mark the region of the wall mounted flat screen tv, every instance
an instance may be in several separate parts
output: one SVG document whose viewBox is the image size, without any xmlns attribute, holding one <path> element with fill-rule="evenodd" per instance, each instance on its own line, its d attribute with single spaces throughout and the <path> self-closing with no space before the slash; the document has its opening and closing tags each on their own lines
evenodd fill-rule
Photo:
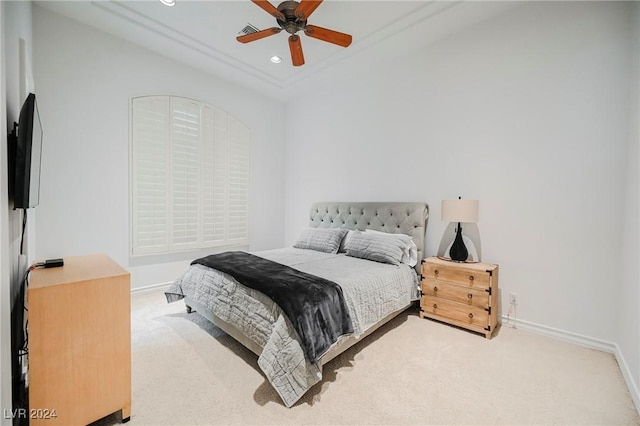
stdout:
<svg viewBox="0 0 640 426">
<path fill-rule="evenodd" d="M 22 106 L 19 117 L 19 122 L 14 124 L 14 129 L 10 137 L 10 146 L 9 159 L 12 166 L 10 170 L 10 186 L 13 190 L 12 194 L 14 203 L 14 209 L 24 209 L 36 207 L 39 203 L 41 160 L 43 133 L 37 106 L 35 94 L 30 93 Z"/>
</svg>

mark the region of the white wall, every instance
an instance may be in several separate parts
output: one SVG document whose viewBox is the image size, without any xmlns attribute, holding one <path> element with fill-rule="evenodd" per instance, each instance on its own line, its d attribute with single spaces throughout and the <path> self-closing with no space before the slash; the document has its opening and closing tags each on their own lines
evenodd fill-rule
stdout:
<svg viewBox="0 0 640 426">
<path fill-rule="evenodd" d="M 245 121 L 254 132 L 252 222 L 254 250 L 290 244 L 305 225 L 309 203 L 324 200 L 428 201 L 431 209 L 426 246 L 428 256 L 436 252 L 446 224 L 440 221 L 440 200 L 460 196 L 480 199 L 483 260 L 500 264 L 503 307 L 510 291 L 519 294 L 518 317 L 529 322 L 619 344 L 633 380 L 640 384 L 640 331 L 638 307 L 638 84 L 638 34 L 632 38 L 632 25 L 639 26 L 638 6 L 627 3 L 563 3 L 541 2 L 524 6 L 413 52 L 401 51 L 381 67 L 324 88 L 284 106 L 206 75 L 95 30 L 35 7 L 35 74 L 45 134 L 42 196 L 38 214 L 37 257 L 54 257 L 104 251 L 133 272 L 135 287 L 166 281 L 182 270 L 192 255 L 175 262 L 129 260 L 128 253 L 128 101 L 131 96 L 150 93 L 170 93 L 202 99 L 226 109 Z"/>
<path fill-rule="evenodd" d="M 9 131 L 13 126 L 14 122 L 18 122 L 21 107 L 28 93 L 35 91 L 33 76 L 33 49 L 32 6 L 30 2 L 8 1 L 6 5 L 6 18 L 4 28 L 5 35 L 6 71 L 5 77 L 6 89 L 7 126 Z M 9 231 L 9 260 L 12 272 L 12 283 L 17 283 L 21 278 L 18 273 L 18 258 L 22 236 L 22 212 L 13 210 L 13 201 L 9 200 L 8 209 Z M 24 252 L 28 258 L 28 262 L 34 261 L 36 228 L 35 223 L 36 211 L 32 209 L 28 211 L 28 217 L 23 246 Z M 19 44 L 23 43 L 22 52 Z"/>
<path fill-rule="evenodd" d="M 624 359 L 620 363 L 624 374 L 628 374 L 634 383 L 635 388 L 632 394 L 635 398 L 636 405 L 640 411 L 639 389 L 640 383 L 640 312 L 638 308 L 640 304 L 640 251 L 639 247 L 640 235 L 640 189 L 639 185 L 640 135 L 640 4 L 634 3 L 633 12 L 630 16 L 633 30 L 632 45 L 633 74 L 631 90 L 629 137 L 629 142 L 627 156 L 627 168 L 625 202 L 623 213 L 624 232 L 623 275 L 619 295 L 618 326 L 618 339 L 620 351 Z"/>
<path fill-rule="evenodd" d="M 10 303 L 10 275 L 11 277 L 9 258 L 8 229 L 8 198 L 4 190 L 0 195 L 0 349 L 0 409 L 12 408 L 11 354 L 11 333 L 10 322 L 11 316 Z M 1 170 L 7 170 L 7 156 L 6 95 L 6 83 L 4 78 L 0 78 L 0 158 Z M 5 77 L 5 38 L 4 32 L 0 29 L 0 75 Z M 5 12 L 4 3 L 0 3 L 0 28 L 5 28 L 4 20 Z M 7 182 L 6 173 L 1 173 L 0 178 L 0 187 L 6 187 Z M 0 419 L 0 425 L 11 425 L 11 419 Z"/>
<path fill-rule="evenodd" d="M 12 210 L 12 205 L 7 196 L 7 127 L 11 127 L 18 118 L 21 105 L 24 100 L 24 91 L 33 89 L 32 68 L 32 31 L 31 4 L 27 2 L 3 2 L 0 6 L 2 13 L 0 17 L 0 29 L 2 44 L 0 83 L 2 87 L 0 98 L 1 105 L 0 110 L 1 121 L 0 128 L 0 169 L 1 173 L 0 181 L 0 252 L 0 406 L 2 410 L 12 408 L 11 384 L 11 357 L 10 316 L 11 300 L 19 289 L 19 278 L 17 272 L 20 246 L 21 214 Z M 24 66 L 21 80 L 19 44 L 21 38 L 24 42 Z M 34 235 L 35 229 L 30 221 L 26 236 L 27 240 Z M 3 414 L 0 424 L 12 424 Z M 28 250 L 29 243 L 25 243 L 25 249 Z"/>
<path fill-rule="evenodd" d="M 40 259 L 92 253 L 106 253 L 132 273 L 132 288 L 173 281 L 197 255 L 193 253 L 145 259 L 129 259 L 129 185 L 128 181 L 129 133 L 129 101 L 131 97 L 148 94 L 171 94 L 202 100 L 222 108 L 244 122 L 252 131 L 251 217 L 250 222 L 251 250 L 282 247 L 284 234 L 283 205 L 284 178 L 283 165 L 283 142 L 284 105 L 173 61 L 132 44 L 38 7 L 34 8 L 35 77 L 38 88 L 38 99 L 44 134 L 41 197 L 37 220 L 37 255 Z"/>
<path fill-rule="evenodd" d="M 286 162 L 286 244 L 291 243 L 306 223 L 308 205 L 314 201 L 367 200 L 374 201 L 428 201 L 431 213 L 427 228 L 426 255 L 435 255 L 446 224 L 440 220 L 440 200 L 460 196 L 479 200 L 483 261 L 499 263 L 502 306 L 508 306 L 508 293 L 518 293 L 518 319 L 610 342 L 616 340 L 618 294 L 620 290 L 622 242 L 621 210 L 625 191 L 630 75 L 630 47 L 629 3 L 532 2 L 415 51 L 398 51 L 397 56 L 364 74 L 352 76 L 287 105 Z"/>
</svg>

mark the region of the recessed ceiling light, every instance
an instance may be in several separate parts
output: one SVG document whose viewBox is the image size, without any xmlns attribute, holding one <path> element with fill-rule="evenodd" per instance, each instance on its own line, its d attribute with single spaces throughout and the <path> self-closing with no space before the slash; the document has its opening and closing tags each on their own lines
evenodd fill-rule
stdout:
<svg viewBox="0 0 640 426">
<path fill-rule="evenodd" d="M 273 63 L 277 63 L 275 64 L 281 63 L 282 59 L 278 56 L 272 56 L 270 59 L 270 61 Z"/>
<path fill-rule="evenodd" d="M 176 0 L 160 0 L 162 4 L 166 5 L 167 6 L 174 6 L 176 4 Z"/>
</svg>

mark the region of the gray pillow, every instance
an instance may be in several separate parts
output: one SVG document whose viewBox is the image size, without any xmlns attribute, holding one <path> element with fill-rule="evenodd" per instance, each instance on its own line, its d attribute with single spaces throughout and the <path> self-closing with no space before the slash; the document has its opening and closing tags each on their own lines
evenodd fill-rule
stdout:
<svg viewBox="0 0 640 426">
<path fill-rule="evenodd" d="M 373 234 L 380 235 L 384 236 L 388 238 L 395 238 L 400 240 L 399 244 L 403 244 L 403 254 L 401 262 L 413 267 L 417 264 L 417 247 L 415 243 L 412 238 L 408 235 L 404 234 L 395 234 L 373 230 L 371 229 L 366 229 L 365 232 L 367 234 Z"/>
<path fill-rule="evenodd" d="M 359 232 L 355 232 L 347 242 L 345 246 L 347 256 L 355 257 L 395 265 L 399 265 L 403 256 L 405 244 L 399 239 L 393 238 L 389 238 L 383 235 L 369 234 Z"/>
<path fill-rule="evenodd" d="M 295 248 L 316 250 L 317 251 L 334 254 L 338 252 L 341 242 L 347 233 L 347 229 L 331 228 L 309 228 L 303 231 L 293 246 Z"/>
<path fill-rule="evenodd" d="M 349 229 L 342 240 L 338 253 L 345 253 L 346 251 L 345 247 L 352 234 L 359 231 L 350 230 Z"/>
</svg>

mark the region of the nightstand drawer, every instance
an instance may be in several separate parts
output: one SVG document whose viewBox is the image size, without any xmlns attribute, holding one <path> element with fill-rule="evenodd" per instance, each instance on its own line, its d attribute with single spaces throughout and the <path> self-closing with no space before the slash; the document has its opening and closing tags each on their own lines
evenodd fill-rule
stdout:
<svg viewBox="0 0 640 426">
<path fill-rule="evenodd" d="M 489 288 L 490 284 L 490 276 L 486 271 L 472 270 L 468 268 L 431 263 L 424 263 L 422 266 L 422 273 L 423 277 L 440 281 L 446 281 L 474 288 Z"/>
<path fill-rule="evenodd" d="M 423 278 L 421 285 L 422 294 L 429 296 L 436 296 L 459 302 L 468 305 L 477 306 L 483 308 L 489 306 L 489 300 L 490 294 L 486 289 L 478 288 L 471 288 L 458 285 L 454 285 L 447 282 L 430 278 Z"/>
<path fill-rule="evenodd" d="M 442 298 L 431 296 L 422 296 L 421 301 L 421 308 L 423 312 L 452 319 L 470 325 L 474 325 L 480 327 L 486 327 L 489 323 L 489 314 L 485 309 L 475 306 L 455 302 Z"/>
</svg>

